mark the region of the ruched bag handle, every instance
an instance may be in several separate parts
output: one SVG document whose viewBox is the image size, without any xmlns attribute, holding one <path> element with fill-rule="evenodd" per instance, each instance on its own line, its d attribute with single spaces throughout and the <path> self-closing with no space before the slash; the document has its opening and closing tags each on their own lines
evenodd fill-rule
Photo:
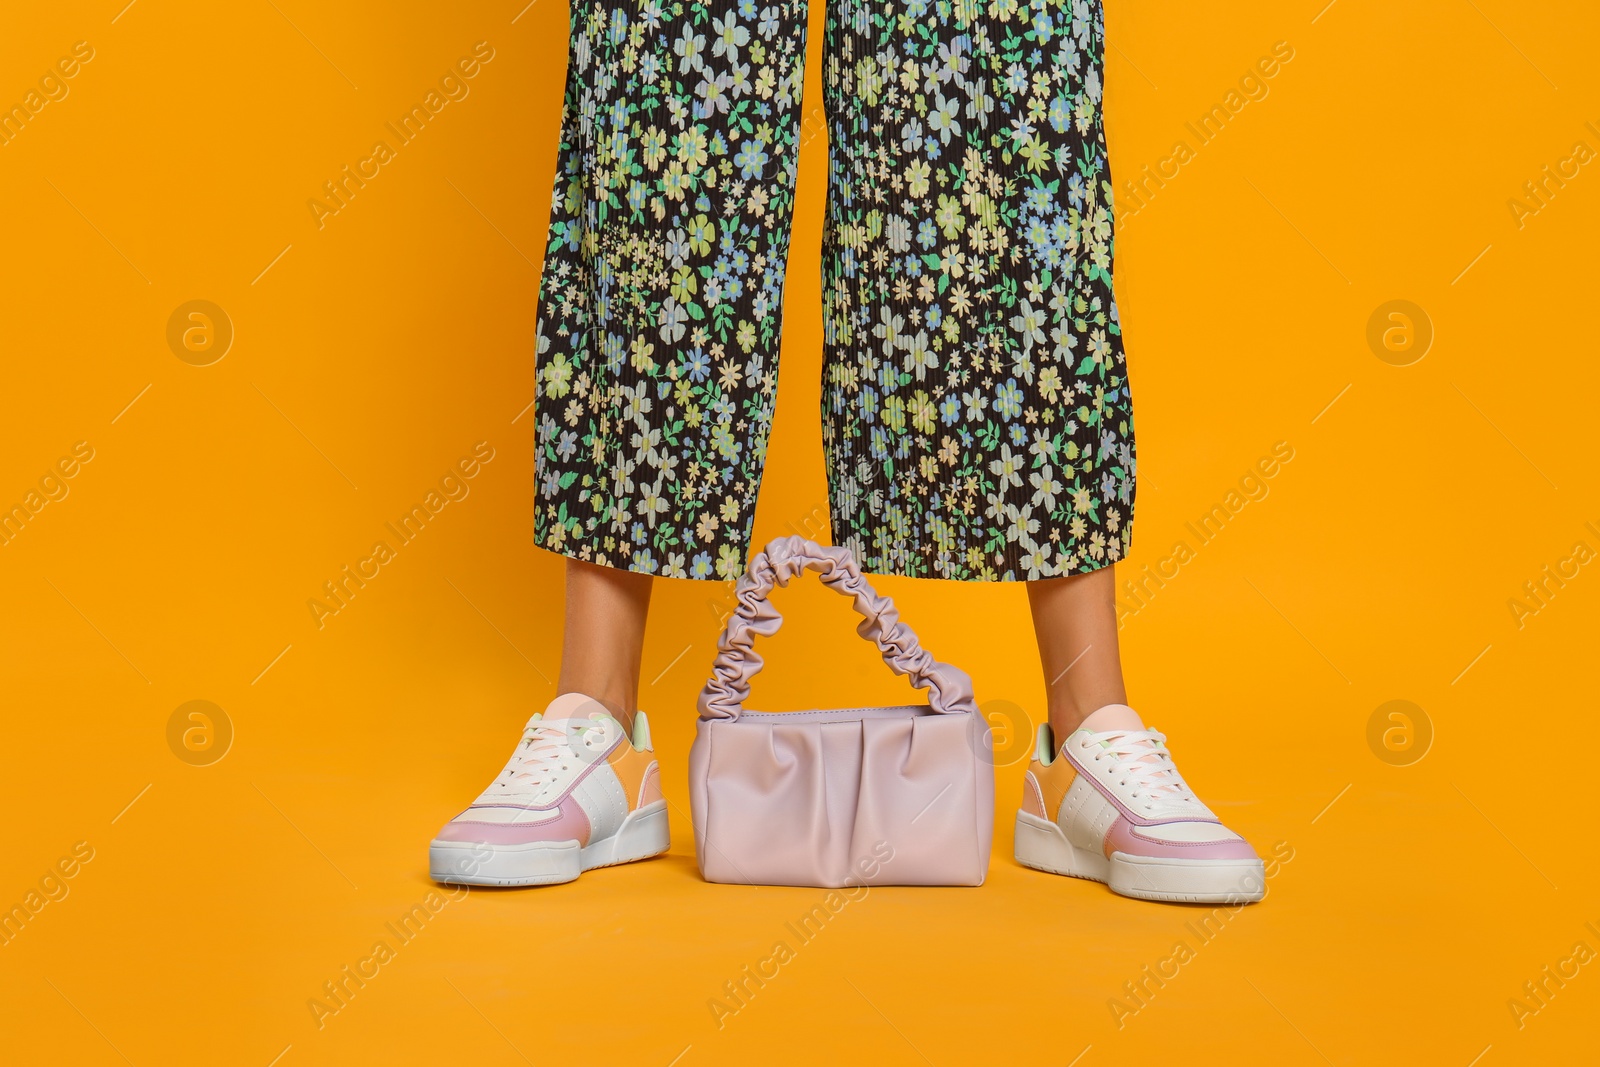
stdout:
<svg viewBox="0 0 1600 1067">
<path fill-rule="evenodd" d="M 938 661 L 922 649 L 913 631 L 901 622 L 891 600 L 878 594 L 863 576 L 850 552 L 842 547 L 825 547 L 798 535 L 775 539 L 750 559 L 746 574 L 739 579 L 735 591 L 737 605 L 721 636 L 710 679 L 700 694 L 698 707 L 702 719 L 738 719 L 752 679 L 764 664 L 753 646 L 756 635 L 771 636 L 781 627 L 782 617 L 767 599 L 772 590 L 809 570 L 819 571 L 822 583 L 853 598 L 854 607 L 863 618 L 856 632 L 877 645 L 890 669 L 907 677 L 915 688 L 929 690 L 929 706 L 938 713 L 977 713 L 971 681 L 962 670 Z"/>
</svg>

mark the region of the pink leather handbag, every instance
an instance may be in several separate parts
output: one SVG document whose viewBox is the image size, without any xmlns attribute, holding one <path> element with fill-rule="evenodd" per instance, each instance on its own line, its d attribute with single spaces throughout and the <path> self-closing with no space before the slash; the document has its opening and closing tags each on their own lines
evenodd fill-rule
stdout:
<svg viewBox="0 0 1600 1067">
<path fill-rule="evenodd" d="M 899 618 L 890 600 L 872 590 L 848 551 L 795 536 L 775 540 L 753 558 L 736 587 L 737 607 L 726 626 L 710 678 L 699 699 L 700 718 L 690 756 L 691 806 L 699 868 L 712 882 L 834 887 L 850 885 L 981 885 L 986 877 L 993 829 L 993 760 L 989 727 L 978 713 L 967 674 L 933 659 Z M 807 569 L 818 570 L 823 583 L 850 596 L 863 619 L 857 632 L 877 645 L 889 667 L 930 692 L 928 705 L 775 713 L 743 711 L 751 680 L 764 661 L 752 648 L 756 635 L 772 635 L 783 623 L 767 595 Z"/>
</svg>

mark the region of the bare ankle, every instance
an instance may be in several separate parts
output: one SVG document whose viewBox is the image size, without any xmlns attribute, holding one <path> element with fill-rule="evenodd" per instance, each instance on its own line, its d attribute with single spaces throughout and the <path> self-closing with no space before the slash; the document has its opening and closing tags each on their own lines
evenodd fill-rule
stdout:
<svg viewBox="0 0 1600 1067">
<path fill-rule="evenodd" d="M 625 729 L 631 731 L 634 715 L 637 705 L 637 696 L 620 686 L 569 684 L 564 678 L 558 688 L 558 696 L 573 693 L 578 693 L 588 697 L 602 705 Z"/>
<path fill-rule="evenodd" d="M 1126 692 L 1120 688 L 1074 699 L 1065 694 L 1050 701 L 1048 709 L 1048 720 L 1058 743 L 1080 727 L 1087 718 L 1100 709 L 1114 705 L 1126 705 Z"/>
</svg>

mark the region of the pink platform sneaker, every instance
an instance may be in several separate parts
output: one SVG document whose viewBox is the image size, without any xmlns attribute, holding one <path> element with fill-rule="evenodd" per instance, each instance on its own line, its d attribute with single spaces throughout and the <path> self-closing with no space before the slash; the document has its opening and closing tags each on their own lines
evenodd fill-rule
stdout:
<svg viewBox="0 0 1600 1067">
<path fill-rule="evenodd" d="M 1144 728 L 1136 713 L 1125 705 L 1112 705 L 1096 712 L 1055 751 L 1050 726 L 1041 724 L 1036 751 L 1025 776 L 1023 804 L 1016 817 L 1015 858 L 1021 864 L 1043 871 L 1104 882 L 1117 894 L 1151 900 L 1196 903 L 1242 903 L 1260 900 L 1265 894 L 1264 865 L 1248 843 L 1227 828 L 1196 796 L 1176 769 L 1162 733 Z"/>
<path fill-rule="evenodd" d="M 587 869 L 644 859 L 664 852 L 670 847 L 667 814 L 644 712 L 635 713 L 632 739 L 601 704 L 581 694 L 563 694 L 528 722 L 520 743 L 502 772 L 467 809 L 450 821 L 430 844 L 430 872 L 435 881 L 493 886 L 542 885 L 572 881 Z"/>
</svg>

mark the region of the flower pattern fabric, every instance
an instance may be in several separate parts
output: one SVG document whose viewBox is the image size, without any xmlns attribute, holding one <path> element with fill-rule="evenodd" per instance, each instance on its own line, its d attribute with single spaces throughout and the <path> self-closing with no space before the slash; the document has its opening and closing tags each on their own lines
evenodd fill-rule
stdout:
<svg viewBox="0 0 1600 1067">
<path fill-rule="evenodd" d="M 1130 398 L 1112 283 L 1112 203 L 1101 116 L 1103 32 L 1100 5 L 1086 0 L 834 0 L 825 23 L 823 87 L 829 134 L 829 199 L 824 241 L 824 434 L 835 542 L 850 548 L 866 571 L 979 580 L 1029 580 L 1096 569 L 1125 556 L 1131 534 L 1135 464 Z M 536 536 L 541 546 L 604 565 L 681 577 L 734 578 L 743 570 L 773 412 L 782 299 L 799 138 L 806 4 L 573 0 L 573 32 L 550 238 L 539 303 Z"/>
</svg>

